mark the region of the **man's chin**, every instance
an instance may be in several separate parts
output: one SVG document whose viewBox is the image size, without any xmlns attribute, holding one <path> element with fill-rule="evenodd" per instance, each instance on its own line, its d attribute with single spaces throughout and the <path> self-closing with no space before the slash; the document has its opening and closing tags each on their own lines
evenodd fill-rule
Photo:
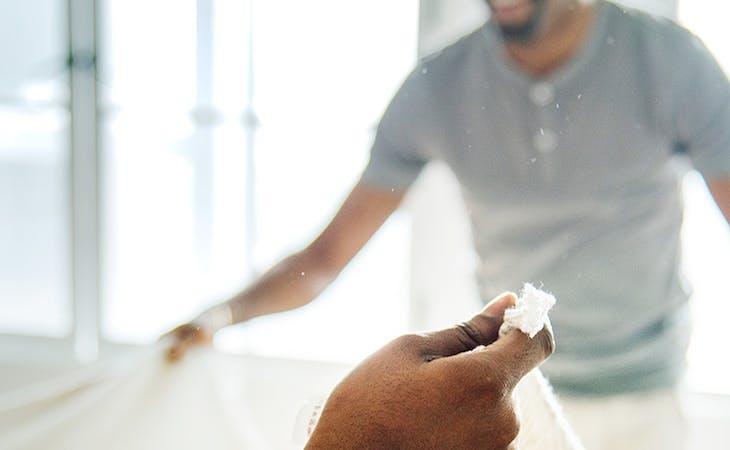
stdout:
<svg viewBox="0 0 730 450">
<path fill-rule="evenodd" d="M 537 37 L 538 25 L 537 21 L 531 21 L 528 23 L 523 25 L 517 26 L 512 25 L 508 26 L 499 26 L 502 36 L 505 41 L 516 42 L 528 42 L 533 40 Z"/>
<path fill-rule="evenodd" d="M 494 19 L 498 26 L 505 41 L 526 42 L 536 39 L 544 10 L 544 0 L 532 0 L 530 4 L 530 15 L 524 21 L 520 21 L 516 23 L 499 23 L 505 17 L 499 17 L 496 13 Z"/>
</svg>

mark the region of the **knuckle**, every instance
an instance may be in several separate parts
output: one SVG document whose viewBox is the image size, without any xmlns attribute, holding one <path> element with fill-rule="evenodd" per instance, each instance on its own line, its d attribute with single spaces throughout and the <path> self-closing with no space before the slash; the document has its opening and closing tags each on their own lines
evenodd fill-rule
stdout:
<svg viewBox="0 0 730 450">
<path fill-rule="evenodd" d="M 489 448 L 509 449 L 513 445 L 520 431 L 520 423 L 519 418 L 513 406 L 512 401 L 508 401 L 500 404 L 495 408 L 493 405 L 494 414 L 489 417 L 492 424 L 490 435 L 490 440 L 495 446 Z"/>
<path fill-rule="evenodd" d="M 400 336 L 394 340 L 391 343 L 395 348 L 405 352 L 411 352 L 418 349 L 422 348 L 425 342 L 426 338 L 420 335 L 412 333 L 413 334 L 407 334 Z"/>
<path fill-rule="evenodd" d="M 459 339 L 467 346 L 473 347 L 479 345 L 486 342 L 485 336 L 482 333 L 471 321 L 467 321 L 455 325 L 455 328 L 459 334 Z"/>
<path fill-rule="evenodd" d="M 508 408 L 505 412 L 502 419 L 502 434 L 501 438 L 504 445 L 506 446 L 513 442 L 517 437 L 519 433 L 520 429 L 520 424 L 519 419 L 513 408 Z"/>
<path fill-rule="evenodd" d="M 539 332 L 538 338 L 538 342 L 543 353 L 546 358 L 550 356 L 554 352 L 555 348 L 555 341 L 552 333 L 545 328 Z"/>
<path fill-rule="evenodd" d="M 491 408 L 495 405 L 501 405 L 508 399 L 511 392 L 510 384 L 513 379 L 503 367 L 500 361 L 493 359 L 490 363 L 491 370 L 484 371 L 483 366 L 475 367 L 462 367 L 461 370 L 453 375 L 456 385 L 469 386 L 471 394 L 481 399 L 481 402 Z"/>
<path fill-rule="evenodd" d="M 505 391 L 499 383 L 493 382 L 491 384 L 483 386 L 480 392 L 484 402 L 485 402 L 491 407 L 504 401 Z"/>
</svg>

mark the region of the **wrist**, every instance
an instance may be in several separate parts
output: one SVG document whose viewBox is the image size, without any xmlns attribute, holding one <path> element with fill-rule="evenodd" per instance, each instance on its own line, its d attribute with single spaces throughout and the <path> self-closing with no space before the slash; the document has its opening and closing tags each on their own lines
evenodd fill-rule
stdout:
<svg viewBox="0 0 730 450">
<path fill-rule="evenodd" d="M 199 315 L 194 321 L 197 324 L 209 330 L 214 333 L 221 329 L 233 324 L 233 315 L 229 303 L 223 303 L 210 308 Z"/>
</svg>

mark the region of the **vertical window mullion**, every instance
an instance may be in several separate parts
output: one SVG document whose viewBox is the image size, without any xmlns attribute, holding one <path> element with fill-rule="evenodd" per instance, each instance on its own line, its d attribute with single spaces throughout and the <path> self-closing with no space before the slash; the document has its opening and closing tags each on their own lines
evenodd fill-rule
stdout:
<svg viewBox="0 0 730 450">
<path fill-rule="evenodd" d="M 99 272 L 99 188 L 98 181 L 99 169 L 96 118 L 96 39 L 95 34 L 96 0 L 68 0 L 69 35 L 70 103 L 70 152 L 72 276 L 73 326 L 74 353 L 79 361 L 88 362 L 97 358 L 99 346 Z"/>
<path fill-rule="evenodd" d="M 214 155 L 213 132 L 220 116 L 213 103 L 213 90 L 214 0 L 196 0 L 196 81 L 196 103 L 194 117 L 195 129 L 193 139 L 194 145 L 192 158 L 194 170 L 193 208 L 195 220 L 195 251 L 198 262 L 198 273 L 206 273 L 210 271 L 213 221 L 213 159 Z"/>
</svg>

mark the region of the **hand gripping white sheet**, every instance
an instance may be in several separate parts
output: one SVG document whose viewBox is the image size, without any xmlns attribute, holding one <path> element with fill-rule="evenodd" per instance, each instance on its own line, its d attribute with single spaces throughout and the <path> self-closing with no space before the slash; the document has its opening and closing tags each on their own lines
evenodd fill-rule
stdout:
<svg viewBox="0 0 730 450">
<path fill-rule="evenodd" d="M 534 369 L 519 382 L 514 391 L 514 401 L 520 421 L 520 431 L 514 443 L 516 450 L 585 450 L 566 420 L 548 382 L 538 369 Z M 547 313 L 555 303 L 555 297 L 526 283 L 515 305 L 505 312 L 503 324 L 499 331 L 500 337 L 513 329 L 518 329 L 532 338 L 549 322 Z M 310 435 L 319 417 L 325 398 L 320 398 L 309 403 L 300 411 L 295 432 L 295 442 L 302 445 Z"/>
<path fill-rule="evenodd" d="M 538 369 L 534 369 L 519 382 L 514 391 L 515 405 L 520 422 L 520 430 L 515 442 L 517 450 L 583 450 L 584 448 L 566 420 L 548 382 Z M 503 325 L 500 329 L 500 337 L 513 329 L 519 329 L 532 339 L 549 322 L 548 312 L 555 303 L 555 297 L 537 288 L 526 282 L 514 307 L 510 308 L 505 312 Z"/>
</svg>

